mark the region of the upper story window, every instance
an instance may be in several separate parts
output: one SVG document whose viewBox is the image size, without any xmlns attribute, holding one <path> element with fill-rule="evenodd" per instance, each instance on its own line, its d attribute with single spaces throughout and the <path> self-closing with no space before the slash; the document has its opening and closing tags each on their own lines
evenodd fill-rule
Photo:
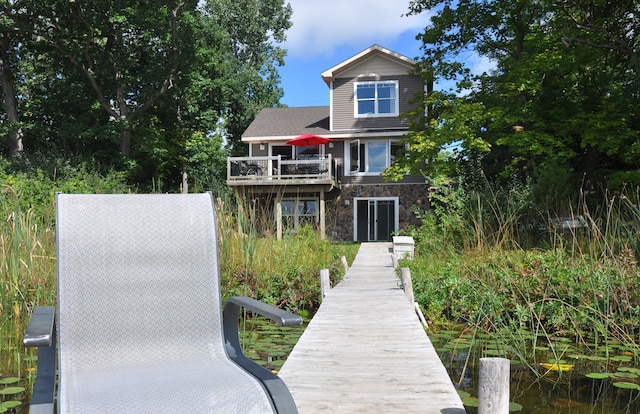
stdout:
<svg viewBox="0 0 640 414">
<path fill-rule="evenodd" d="M 372 117 L 395 116 L 399 116 L 398 81 L 369 81 L 367 82 L 357 82 L 354 84 L 355 92 L 355 117 Z"/>
<path fill-rule="evenodd" d="M 365 174 L 378 175 L 391 165 L 398 153 L 402 150 L 407 148 L 406 144 L 399 141 L 392 140 L 384 141 L 362 141 L 358 139 L 348 142 L 349 149 L 346 155 L 348 155 L 349 175 Z"/>
</svg>

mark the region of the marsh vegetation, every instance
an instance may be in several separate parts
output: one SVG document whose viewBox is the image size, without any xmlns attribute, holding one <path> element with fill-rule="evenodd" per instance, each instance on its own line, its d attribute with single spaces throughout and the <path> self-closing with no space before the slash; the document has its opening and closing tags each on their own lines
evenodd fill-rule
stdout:
<svg viewBox="0 0 640 414">
<path fill-rule="evenodd" d="M 514 385 L 537 390 L 542 383 L 552 383 L 568 395 L 539 399 L 548 390 L 538 392 L 538 403 L 579 405 L 601 404 L 605 397 L 632 404 L 630 411 L 616 411 L 605 405 L 605 412 L 636 412 L 640 395 L 639 366 L 640 358 L 640 297 L 637 249 L 639 245 L 640 201 L 635 191 L 607 195 L 599 205 L 582 202 L 565 205 L 565 218 L 529 201 L 528 187 L 520 186 L 472 192 L 450 185 L 435 190 L 431 212 L 416 211 L 422 218 L 422 226 L 406 231 L 416 239 L 416 260 L 405 263 L 411 270 L 416 298 L 430 322 L 430 334 L 441 347 L 443 361 L 448 364 L 454 381 L 467 391 L 474 392 L 465 381 L 473 383 L 474 362 L 481 356 L 503 356 L 513 360 L 515 377 L 526 378 L 522 383 L 514 379 Z M 597 393 L 591 392 L 591 404 L 570 389 L 577 382 L 587 383 L 588 389 L 597 388 Z M 552 412 L 535 410 L 525 404 L 526 412 Z M 451 335 L 451 325 L 462 326 Z"/>
</svg>

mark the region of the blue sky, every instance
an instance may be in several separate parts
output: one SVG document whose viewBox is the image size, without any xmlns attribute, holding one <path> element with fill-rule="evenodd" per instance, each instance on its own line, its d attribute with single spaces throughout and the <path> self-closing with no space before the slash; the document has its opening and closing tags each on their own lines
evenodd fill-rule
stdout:
<svg viewBox="0 0 640 414">
<path fill-rule="evenodd" d="M 280 68 L 281 82 L 285 94 L 280 102 L 291 107 L 329 105 L 329 89 L 320 76 L 322 72 L 364 50 L 375 43 L 411 58 L 421 57 L 420 44 L 415 38 L 428 23 L 428 14 L 408 17 L 402 15 L 408 11 L 409 0 L 289 0 L 293 10 L 292 20 L 293 25 L 287 34 L 287 40 L 282 46 L 288 50 L 285 66 Z"/>
</svg>

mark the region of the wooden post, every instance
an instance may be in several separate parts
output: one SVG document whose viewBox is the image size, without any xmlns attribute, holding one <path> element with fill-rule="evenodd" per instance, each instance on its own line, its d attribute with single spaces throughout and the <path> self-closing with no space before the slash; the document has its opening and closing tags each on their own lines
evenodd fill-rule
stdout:
<svg viewBox="0 0 640 414">
<path fill-rule="evenodd" d="M 411 304 L 413 305 L 415 301 L 413 292 L 411 276 L 409 268 L 401 268 L 401 278 L 403 289 Z"/>
<path fill-rule="evenodd" d="M 486 358 L 480 358 L 479 377 L 479 390 L 478 394 L 479 398 L 478 414 L 508 414 L 509 410 L 510 360 L 503 358 L 488 357 Z"/>
<path fill-rule="evenodd" d="M 341 262 L 344 268 L 345 273 L 345 275 L 347 271 L 348 273 L 349 267 L 347 260 L 345 256 L 342 256 L 341 258 Z"/>
<path fill-rule="evenodd" d="M 236 193 L 237 197 L 236 196 L 237 204 L 237 230 L 239 235 L 243 235 L 244 234 L 244 230 L 242 224 L 242 223 L 245 219 L 244 214 L 244 198 L 238 193 Z"/>
<path fill-rule="evenodd" d="M 321 299 L 324 299 L 327 295 L 331 287 L 330 284 L 330 279 L 329 270 L 327 269 L 321 269 L 320 272 L 320 277 L 321 295 Z"/>
<path fill-rule="evenodd" d="M 276 219 L 276 232 L 277 240 L 282 240 L 283 236 L 283 231 L 282 208 L 282 198 L 279 193 L 276 200 L 276 209 L 275 213 Z"/>
<path fill-rule="evenodd" d="M 325 214 L 326 216 L 325 205 L 325 194 L 324 189 L 320 189 L 319 202 L 319 210 L 320 218 L 319 216 L 320 224 L 320 238 L 323 240 L 327 239 L 326 238 L 326 219 Z"/>
</svg>

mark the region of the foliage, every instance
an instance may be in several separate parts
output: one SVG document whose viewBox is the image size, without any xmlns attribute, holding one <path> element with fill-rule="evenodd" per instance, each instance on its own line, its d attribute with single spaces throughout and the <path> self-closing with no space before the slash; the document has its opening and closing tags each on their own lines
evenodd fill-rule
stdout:
<svg viewBox="0 0 640 414">
<path fill-rule="evenodd" d="M 452 190 L 438 198 L 438 202 L 448 204 L 434 207 L 433 213 L 422 213 L 423 226 L 412 230 L 417 237 L 416 260 L 410 263 L 416 300 L 424 307 L 426 316 L 436 323 L 461 322 L 517 340 L 515 333 L 522 329 L 548 336 L 563 336 L 581 342 L 586 334 L 615 339 L 631 346 L 640 357 L 640 345 L 637 340 L 640 329 L 640 294 L 638 288 L 640 272 L 637 265 L 639 241 L 636 228 L 640 225 L 640 212 L 637 207 L 637 193 L 630 192 L 620 196 L 612 196 L 599 208 L 592 211 L 582 206 L 576 207 L 589 224 L 588 229 L 565 230 L 553 227 L 551 219 L 539 215 L 536 223 L 526 202 L 527 189 L 508 188 L 472 196 L 460 190 Z"/>
<path fill-rule="evenodd" d="M 328 268 L 334 284 L 340 280 L 344 272 L 340 257 L 345 256 L 349 262 L 355 257 L 358 246 L 354 244 L 342 244 L 321 240 L 316 230 L 310 226 L 304 226 L 296 233 L 289 233 L 281 240 L 274 239 L 272 235 L 259 236 L 257 229 L 263 220 L 259 212 L 252 210 L 251 206 L 243 205 L 243 215 L 232 214 L 238 207 L 232 202 L 219 200 L 218 218 L 220 231 L 221 263 L 225 263 L 222 270 L 221 282 L 225 296 L 238 295 L 248 295 L 295 312 L 313 313 L 320 303 L 319 269 Z"/>
<path fill-rule="evenodd" d="M 113 169 L 124 172 L 129 183 L 148 190 L 161 181 L 163 191 L 177 190 L 182 184 L 183 172 L 194 179 L 194 184 L 218 187 L 226 150 L 243 151 L 239 137 L 261 108 L 277 105 L 282 94 L 277 69 L 284 64 L 284 51 L 278 46 L 290 25 L 291 7 L 282 0 L 258 0 L 240 3 L 223 0 L 164 2 L 139 1 L 131 4 L 97 1 L 88 6 L 80 2 L 46 2 L 0 0 L 1 79 L 5 105 L 0 113 L 0 133 L 11 138 L 10 145 L 0 150 L 11 158 L 28 158 L 34 163 L 48 157 L 72 160 L 77 164 L 89 163 L 97 170 Z M 18 131 L 23 149 L 15 150 Z"/>
<path fill-rule="evenodd" d="M 450 90 L 434 91 L 417 98 L 421 105 L 409 113 L 411 154 L 388 171 L 389 178 L 397 178 L 409 172 L 421 172 L 431 177 L 441 174 L 459 174 L 466 169 L 482 171 L 495 186 L 507 177 L 535 180 L 552 166 L 571 178 L 574 194 L 581 188 L 587 191 L 616 186 L 638 167 L 638 140 L 640 129 L 638 110 L 638 29 L 637 4 L 632 1 L 613 2 L 601 1 L 486 1 L 412 0 L 409 14 L 431 13 L 430 21 L 418 38 L 423 42 L 420 69 L 426 80 L 456 83 Z M 442 148 L 450 150 L 462 169 L 451 169 L 449 159 L 437 158 Z M 487 69 L 476 71 L 477 65 Z"/>
</svg>

